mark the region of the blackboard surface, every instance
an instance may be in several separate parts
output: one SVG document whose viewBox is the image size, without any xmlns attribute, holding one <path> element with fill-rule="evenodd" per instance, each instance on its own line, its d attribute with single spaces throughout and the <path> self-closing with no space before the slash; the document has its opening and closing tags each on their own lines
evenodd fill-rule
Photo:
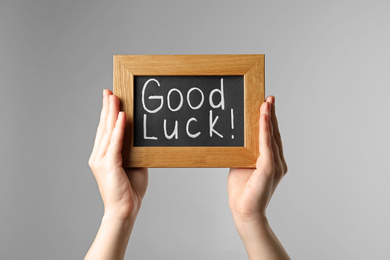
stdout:
<svg viewBox="0 0 390 260">
<path fill-rule="evenodd" d="M 228 76 L 134 76 L 134 147 L 151 146 L 244 146 L 244 81 L 243 76 Z"/>
</svg>

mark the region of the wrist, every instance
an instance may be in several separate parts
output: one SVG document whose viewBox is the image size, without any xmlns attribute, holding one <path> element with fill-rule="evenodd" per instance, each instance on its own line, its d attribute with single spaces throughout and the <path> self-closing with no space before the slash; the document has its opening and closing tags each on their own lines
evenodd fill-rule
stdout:
<svg viewBox="0 0 390 260">
<path fill-rule="evenodd" d="M 127 203 L 123 204 L 119 203 L 113 204 L 112 202 L 111 204 L 105 203 L 104 208 L 104 216 L 106 216 L 113 219 L 123 220 L 124 221 L 134 219 L 136 218 L 140 209 L 142 201 L 136 201 L 138 202 L 131 203 Z"/>
<path fill-rule="evenodd" d="M 268 220 L 264 214 L 261 218 L 245 219 L 243 220 L 239 219 L 235 219 L 235 224 L 248 255 L 249 259 L 290 259 L 287 253 L 280 242 L 276 236 L 273 232 L 268 222 Z"/>
<path fill-rule="evenodd" d="M 115 214 L 111 214 L 111 212 L 105 212 L 102 218 L 100 227 L 95 239 L 92 245 L 85 258 L 86 259 L 123 259 L 126 251 L 127 245 L 131 235 L 134 224 L 135 219 L 127 219 L 119 218 Z"/>
<path fill-rule="evenodd" d="M 269 228 L 269 223 L 267 217 L 264 215 L 261 215 L 257 216 L 250 216 L 252 217 L 247 216 L 243 217 L 244 216 L 233 216 L 234 222 L 238 232 L 240 236 L 243 240 L 251 240 L 256 238 L 259 234 L 264 232 L 268 232 Z"/>
<path fill-rule="evenodd" d="M 252 214 L 243 214 L 239 212 L 235 212 L 234 210 L 231 210 L 234 221 L 236 225 L 250 226 L 255 225 L 268 225 L 268 220 L 266 215 L 265 212 L 260 213 L 256 214 L 250 213 Z"/>
<path fill-rule="evenodd" d="M 112 221 L 119 222 L 123 223 L 130 222 L 133 220 L 135 220 L 138 214 L 139 210 L 135 210 L 127 211 L 121 209 L 119 210 L 113 209 L 109 209 L 105 208 L 103 216 L 103 219 L 108 219 Z"/>
<path fill-rule="evenodd" d="M 102 225 L 112 226 L 111 227 L 112 229 L 125 232 L 129 231 L 131 232 L 133 225 L 134 225 L 136 216 L 132 217 L 124 218 L 110 212 L 105 212 L 102 218 Z"/>
</svg>

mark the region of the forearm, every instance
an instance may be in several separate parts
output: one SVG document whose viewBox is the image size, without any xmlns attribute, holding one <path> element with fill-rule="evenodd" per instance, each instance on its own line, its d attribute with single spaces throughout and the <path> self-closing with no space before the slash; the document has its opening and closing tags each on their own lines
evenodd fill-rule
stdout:
<svg viewBox="0 0 390 260">
<path fill-rule="evenodd" d="M 124 257 L 129 239 L 132 231 L 135 220 L 135 218 L 125 219 L 120 219 L 113 216 L 109 216 L 105 215 L 102 220 L 99 230 L 94 241 L 85 257 L 85 260 L 90 259 L 124 259 Z"/>
<path fill-rule="evenodd" d="M 238 231 L 246 249 L 248 256 L 250 260 L 279 260 L 290 259 L 290 258 L 280 242 L 270 227 L 268 222 L 265 216 L 263 219 L 254 221 L 243 221 L 235 218 L 235 223 Z"/>
</svg>

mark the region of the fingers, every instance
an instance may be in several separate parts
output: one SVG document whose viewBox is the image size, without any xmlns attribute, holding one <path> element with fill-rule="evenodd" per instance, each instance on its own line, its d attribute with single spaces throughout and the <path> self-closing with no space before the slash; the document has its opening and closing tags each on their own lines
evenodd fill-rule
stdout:
<svg viewBox="0 0 390 260">
<path fill-rule="evenodd" d="M 262 170 L 264 172 L 275 174 L 274 178 L 276 180 L 275 185 L 279 182 L 287 170 L 287 166 L 283 155 L 281 139 L 279 131 L 278 124 L 275 113 L 274 108 L 275 101 L 275 97 L 269 96 L 262 105 L 260 111 L 259 134 L 260 148 L 260 155 L 257 162 L 257 168 Z"/>
<path fill-rule="evenodd" d="M 257 169 L 264 168 L 268 168 L 273 166 L 274 160 L 274 156 L 272 146 L 270 131 L 271 124 L 270 119 L 271 114 L 270 112 L 271 104 L 265 101 L 261 106 L 260 110 L 259 129 L 259 148 L 260 154 L 259 158 L 257 162 Z"/>
<path fill-rule="evenodd" d="M 274 161 L 276 166 L 280 166 L 281 164 L 281 159 L 279 155 L 279 149 L 277 144 L 275 140 L 274 131 L 274 127 L 272 122 L 273 118 L 272 113 L 272 104 L 270 104 L 271 108 L 270 114 L 271 112 L 270 121 L 270 133 L 271 139 L 272 149 L 274 156 Z"/>
<path fill-rule="evenodd" d="M 105 130 L 106 122 L 109 109 L 109 96 L 113 94 L 112 93 L 110 90 L 106 89 L 104 89 L 103 92 L 103 101 L 99 124 L 98 126 L 96 135 L 93 149 L 92 154 L 91 156 L 95 154 L 99 148 L 102 137 Z"/>
<path fill-rule="evenodd" d="M 114 130 L 116 122 L 118 117 L 119 109 L 119 99 L 114 95 L 110 95 L 109 103 L 109 113 L 107 119 L 106 129 L 105 132 L 110 134 Z"/>
<path fill-rule="evenodd" d="M 100 120 L 91 157 L 102 157 L 107 153 L 109 148 L 112 154 L 120 154 L 122 147 L 125 124 L 125 116 L 124 112 L 119 112 L 119 100 L 111 91 L 107 89 L 103 91 L 103 105 L 100 117 Z"/>
<path fill-rule="evenodd" d="M 122 162 L 121 151 L 122 150 L 124 133 L 126 121 L 125 113 L 123 111 L 119 112 L 118 117 L 116 121 L 115 126 L 112 133 L 109 146 L 107 151 L 107 155 L 108 154 L 117 158 L 114 158 L 118 161 Z"/>
<path fill-rule="evenodd" d="M 273 96 L 269 96 L 266 101 L 272 104 L 271 113 L 271 120 L 273 128 L 273 136 L 275 141 L 277 145 L 278 150 L 278 154 L 280 158 L 281 162 L 281 166 L 283 167 L 283 173 L 284 175 L 287 171 L 287 164 L 284 157 L 282 141 L 280 132 L 278 122 L 276 115 L 275 106 L 275 97 Z"/>
<path fill-rule="evenodd" d="M 116 122 L 118 118 L 119 110 L 119 99 L 114 95 L 109 95 L 109 103 L 108 107 L 109 107 L 103 135 L 101 137 L 100 146 L 98 152 L 98 156 L 103 156 L 105 155 L 110 144 L 112 134 L 115 127 Z"/>
</svg>

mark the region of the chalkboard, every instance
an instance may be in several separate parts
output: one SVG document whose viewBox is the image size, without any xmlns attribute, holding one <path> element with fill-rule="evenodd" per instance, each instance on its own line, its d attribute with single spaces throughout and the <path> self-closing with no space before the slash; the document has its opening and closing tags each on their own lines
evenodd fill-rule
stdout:
<svg viewBox="0 0 390 260">
<path fill-rule="evenodd" d="M 122 154 L 124 167 L 229 167 L 254 168 L 259 154 L 259 108 L 264 99 L 264 55 L 256 54 L 254 55 L 114 55 L 114 94 L 119 97 L 122 109 L 126 114 L 126 124 Z"/>
<path fill-rule="evenodd" d="M 243 104 L 244 96 L 244 83 L 243 76 L 135 76 L 134 81 L 134 146 L 244 146 L 244 108 Z"/>
</svg>

